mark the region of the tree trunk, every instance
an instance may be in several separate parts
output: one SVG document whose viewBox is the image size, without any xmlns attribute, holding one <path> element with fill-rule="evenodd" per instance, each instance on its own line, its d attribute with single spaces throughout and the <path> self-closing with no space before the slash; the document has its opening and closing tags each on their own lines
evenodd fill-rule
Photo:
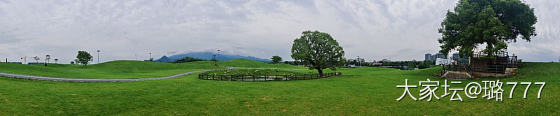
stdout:
<svg viewBox="0 0 560 116">
<path fill-rule="evenodd" d="M 323 77 L 323 69 L 317 68 L 319 69 L 317 69 L 320 77 Z"/>
</svg>

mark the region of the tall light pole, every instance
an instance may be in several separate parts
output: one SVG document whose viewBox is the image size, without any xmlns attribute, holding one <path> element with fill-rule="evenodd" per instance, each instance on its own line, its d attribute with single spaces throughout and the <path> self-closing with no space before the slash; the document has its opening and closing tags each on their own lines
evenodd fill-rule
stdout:
<svg viewBox="0 0 560 116">
<path fill-rule="evenodd" d="M 217 51 L 217 55 L 220 55 L 221 50 L 218 49 Z"/>
<path fill-rule="evenodd" d="M 217 51 L 217 56 L 219 56 L 221 51 L 219 48 Z M 217 57 L 216 60 L 217 62 Z"/>
<path fill-rule="evenodd" d="M 150 56 L 149 60 L 152 61 L 153 61 L 152 54 L 153 53 L 149 52 L 149 58 Z"/>
<path fill-rule="evenodd" d="M 47 66 L 48 62 L 50 59 L 51 58 L 50 55 L 46 55 L 45 60 L 45 66 Z"/>
<path fill-rule="evenodd" d="M 214 61 L 214 65 L 217 66 L 218 66 L 217 61 L 216 55 L 217 56 L 221 50 L 217 49 L 217 51 L 213 56 L 212 60 Z"/>
<path fill-rule="evenodd" d="M 100 50 L 97 50 L 97 54 L 98 52 L 97 57 L 97 62 L 99 65 L 100 61 Z"/>
<path fill-rule="evenodd" d="M 357 62 L 358 68 L 360 65 L 360 61 L 361 63 L 360 59 L 359 55 L 358 57 L 357 55 Z"/>
<path fill-rule="evenodd" d="M 19 58 L 21 59 L 23 65 L 24 63 L 25 65 L 25 61 L 24 57 Z"/>
</svg>

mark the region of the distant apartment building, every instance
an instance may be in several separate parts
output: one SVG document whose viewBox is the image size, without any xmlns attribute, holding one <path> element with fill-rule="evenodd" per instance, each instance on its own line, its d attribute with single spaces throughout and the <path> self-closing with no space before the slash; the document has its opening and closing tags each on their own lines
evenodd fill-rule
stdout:
<svg viewBox="0 0 560 116">
<path fill-rule="evenodd" d="M 364 58 L 357 58 L 355 59 L 347 59 L 346 63 L 348 64 L 345 64 L 349 67 L 354 67 L 368 65 L 367 63 L 366 63 Z"/>
<path fill-rule="evenodd" d="M 460 57 L 459 53 L 455 53 L 453 54 L 452 55 L 452 59 L 458 62 L 459 63 L 469 63 L 469 58 Z"/>
<path fill-rule="evenodd" d="M 452 56 L 449 60 L 447 57 L 447 56 L 442 53 L 438 53 L 434 54 L 427 53 L 426 55 L 425 53 L 425 61 L 433 61 L 437 63 L 435 64 L 450 64 L 465 63 L 469 63 L 469 58 L 467 58 L 459 57 L 461 56 L 457 53 L 452 54 Z"/>
<path fill-rule="evenodd" d="M 431 55 L 433 54 L 428 53 L 426 54 L 425 55 L 425 61 L 437 61 L 435 60 L 439 58 L 443 59 L 447 59 L 445 55 L 442 53 L 438 53 Z"/>
</svg>

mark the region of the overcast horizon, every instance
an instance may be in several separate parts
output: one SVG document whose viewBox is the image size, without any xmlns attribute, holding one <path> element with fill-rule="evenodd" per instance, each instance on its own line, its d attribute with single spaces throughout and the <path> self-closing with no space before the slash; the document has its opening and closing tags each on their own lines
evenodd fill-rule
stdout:
<svg viewBox="0 0 560 116">
<path fill-rule="evenodd" d="M 447 11 L 453 10 L 458 0 L 372 0 L 368 1 L 348 0 L 309 1 L 305 0 L 244 0 L 222 1 L 190 0 L 186 1 L 174 0 L 139 0 L 135 1 L 93 0 L 0 0 L 0 61 L 8 60 L 16 62 L 22 57 L 27 56 L 27 61 L 31 61 L 31 57 L 38 56 L 43 58 L 47 53 L 59 59 L 61 63 L 68 63 L 76 57 L 78 51 L 83 50 L 91 53 L 97 59 L 96 50 L 101 50 L 101 61 L 124 60 L 144 60 L 149 58 L 149 52 L 156 59 L 164 55 L 168 56 L 182 53 L 220 50 L 225 54 L 232 54 L 268 58 L 277 54 L 286 60 L 290 60 L 292 42 L 306 30 L 316 30 L 328 33 L 343 47 L 347 58 L 362 57 L 369 61 L 385 59 L 396 60 L 423 60 L 426 53 L 437 53 L 440 45 L 436 40 L 442 36 L 438 31 Z M 537 20 L 536 29 L 537 35 L 529 42 L 520 39 L 515 43 L 509 43 L 508 51 L 516 55 L 525 61 L 558 62 L 560 57 L 560 24 L 557 20 L 560 15 L 559 0 L 525 0 L 534 10 Z"/>
</svg>

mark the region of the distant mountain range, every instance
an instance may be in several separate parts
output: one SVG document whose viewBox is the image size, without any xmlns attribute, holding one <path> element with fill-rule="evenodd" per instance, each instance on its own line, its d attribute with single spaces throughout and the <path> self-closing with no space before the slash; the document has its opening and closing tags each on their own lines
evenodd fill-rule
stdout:
<svg viewBox="0 0 560 116">
<path fill-rule="evenodd" d="M 187 57 L 197 58 L 207 60 L 211 60 L 214 54 L 215 56 L 216 54 L 216 59 L 219 61 L 226 61 L 236 59 L 245 59 L 257 61 L 266 62 L 270 62 L 270 60 L 269 59 L 265 59 L 249 56 L 236 55 L 224 54 L 218 54 L 210 52 L 190 52 L 192 53 L 176 54 L 178 55 L 168 56 L 163 56 L 159 59 L 155 60 L 157 62 L 173 62 L 180 59 Z"/>
</svg>

